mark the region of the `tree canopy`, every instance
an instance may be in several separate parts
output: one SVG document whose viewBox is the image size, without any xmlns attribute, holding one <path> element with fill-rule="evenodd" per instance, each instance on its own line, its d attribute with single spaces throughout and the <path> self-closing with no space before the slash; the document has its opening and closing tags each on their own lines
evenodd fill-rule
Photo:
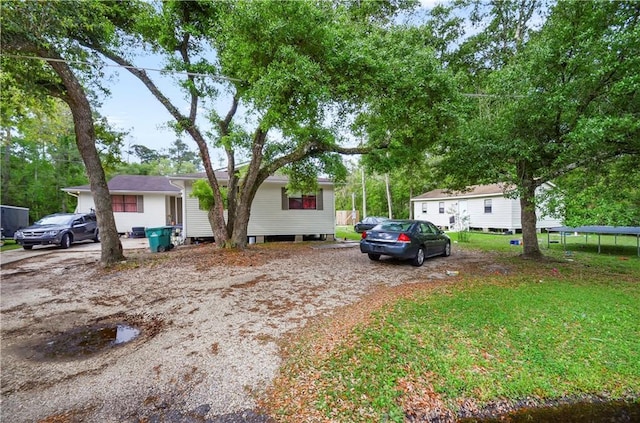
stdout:
<svg viewBox="0 0 640 423">
<path fill-rule="evenodd" d="M 358 154 L 396 145 L 398 151 L 407 151 L 410 141 L 421 148 L 450 120 L 446 110 L 453 83 L 437 62 L 434 51 L 421 40 L 418 32 L 392 23 L 395 14 L 414 2 L 328 2 L 296 1 L 168 2 L 157 5 L 135 2 L 120 3 L 113 8 L 112 23 L 119 27 L 122 36 L 118 43 L 105 44 L 91 39 L 79 39 L 83 45 L 122 65 L 132 66 L 135 59 L 124 47 L 135 43 L 164 56 L 167 70 L 189 72 L 179 81 L 191 103 L 186 114 L 164 94 L 146 73 L 134 67 L 128 68 L 173 115 L 176 133 L 188 133 L 196 143 L 213 196 L 209 215 L 216 243 L 244 247 L 251 203 L 260 184 L 270 175 L 281 171 L 289 176 L 291 189 L 313 191 L 319 173 L 337 176 L 346 174 L 338 154 Z M 228 180 L 224 181 L 227 197 L 223 202 L 223 186 L 213 171 L 210 147 L 215 147 L 225 157 Z M 388 137 L 376 122 L 375 113 L 386 110 L 389 124 L 397 125 Z M 228 111 L 220 113 L 212 105 L 221 98 L 227 99 Z M 406 124 L 411 119 L 419 120 L 425 129 L 420 133 Z M 356 140 L 354 134 L 366 134 L 366 139 Z M 397 77 L 398 72 L 408 75 L 406 79 Z M 223 204 L 228 204 L 226 219 Z"/>
<path fill-rule="evenodd" d="M 5 2 L 0 18 L 2 25 L 1 39 L 3 48 L 2 70 L 11 76 L 7 79 L 13 84 L 10 93 L 38 99 L 49 97 L 59 98 L 69 106 L 74 125 L 75 141 L 86 168 L 93 195 L 100 233 L 102 254 L 101 261 L 104 265 L 110 265 L 123 259 L 122 249 L 117 232 L 111 206 L 111 199 L 96 142 L 100 131 L 96 129 L 91 103 L 90 80 L 98 75 L 91 67 L 84 64 L 89 58 L 88 52 L 79 46 L 75 39 L 89 37 L 109 41 L 113 29 L 103 17 L 104 4 L 97 1 L 78 2 L 71 8 L 67 3 L 53 2 L 15 2 Z M 19 103 L 12 100 L 11 105 Z"/>
<path fill-rule="evenodd" d="M 542 184 L 573 172 L 597 172 L 605 166 L 639 152 L 638 85 L 640 30 L 638 26 L 639 8 L 632 2 L 585 2 L 563 1 L 550 8 L 548 17 L 539 30 L 531 31 L 520 47 L 509 50 L 497 67 L 475 79 L 479 91 L 478 96 L 469 99 L 469 117 L 458 135 L 440 149 L 444 157 L 441 169 L 447 176 L 452 186 L 461 187 L 471 182 L 498 181 L 513 184 L 521 200 L 525 256 L 538 256 L 540 252 L 536 239 L 536 189 Z M 496 11 L 493 16 L 498 19 L 502 16 Z"/>
</svg>

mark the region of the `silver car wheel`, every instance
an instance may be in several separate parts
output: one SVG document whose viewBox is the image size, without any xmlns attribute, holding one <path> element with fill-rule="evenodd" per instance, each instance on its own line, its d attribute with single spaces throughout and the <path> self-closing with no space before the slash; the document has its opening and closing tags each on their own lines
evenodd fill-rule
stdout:
<svg viewBox="0 0 640 423">
<path fill-rule="evenodd" d="M 69 234 L 64 234 L 61 239 L 61 243 L 60 244 L 61 248 L 66 249 L 68 249 L 71 245 L 71 239 Z"/>
<path fill-rule="evenodd" d="M 451 243 L 449 242 L 447 242 L 445 246 L 445 247 L 444 251 L 443 256 L 447 257 L 450 256 L 451 252 Z"/>
<path fill-rule="evenodd" d="M 425 257 L 424 252 L 424 248 L 420 247 L 417 252 L 415 257 L 412 263 L 414 266 L 419 267 L 423 265 Z"/>
</svg>

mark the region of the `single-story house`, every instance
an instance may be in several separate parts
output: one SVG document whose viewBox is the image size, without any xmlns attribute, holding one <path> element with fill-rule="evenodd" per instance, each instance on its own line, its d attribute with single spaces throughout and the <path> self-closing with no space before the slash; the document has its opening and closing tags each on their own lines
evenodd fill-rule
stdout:
<svg viewBox="0 0 640 423">
<path fill-rule="evenodd" d="M 197 239 L 212 238 L 213 234 L 208 218 L 207 210 L 201 210 L 198 198 L 192 196 L 193 182 L 207 178 L 204 173 L 165 177 L 163 176 L 125 175 L 116 176 L 107 183 L 111 193 L 117 229 L 119 233 L 128 233 L 135 227 L 155 227 L 169 225 L 182 225 L 182 235 L 189 240 Z M 258 190 L 252 204 L 248 230 L 249 242 L 263 242 L 270 239 L 284 239 L 301 240 L 306 236 L 334 239 L 335 230 L 335 207 L 333 183 L 328 179 L 322 178 L 318 179 L 318 191 L 313 193 L 287 192 L 288 177 L 276 175 L 267 178 Z M 89 185 L 64 188 L 63 191 L 78 198 L 77 212 L 88 212 L 95 208 Z M 223 187 L 228 179 L 226 172 L 215 172 L 219 182 Z"/>
<path fill-rule="evenodd" d="M 183 208 L 182 193 L 179 187 L 171 184 L 169 178 L 162 176 L 134 175 L 120 175 L 112 178 L 108 183 L 108 187 L 111 194 L 112 204 L 117 231 L 122 234 L 131 232 L 133 228 L 142 227 L 157 227 L 175 224 L 180 225 L 183 221 Z M 78 198 L 76 212 L 89 212 L 95 208 L 95 203 L 89 185 L 64 188 L 62 190 Z"/>
<path fill-rule="evenodd" d="M 284 239 L 301 240 L 306 236 L 310 236 L 333 239 L 335 231 L 335 211 L 334 188 L 332 181 L 325 178 L 318 178 L 318 191 L 313 193 L 287 192 L 288 177 L 280 175 L 274 175 L 267 178 L 258 189 L 252 204 L 247 234 L 250 242 L 263 242 L 270 239 Z M 186 175 L 170 176 L 171 183 L 179 187 L 182 192 L 184 215 L 183 225 L 184 235 L 189 239 L 214 237 L 207 216 L 207 211 L 200 208 L 199 200 L 192 196 L 194 182 L 206 178 L 204 173 Z M 216 176 L 223 187 L 228 179 L 226 172 L 216 172 Z"/>
<path fill-rule="evenodd" d="M 427 220 L 442 228 L 453 230 L 469 229 L 496 232 L 506 232 L 517 233 L 522 231 L 521 216 L 521 208 L 519 198 L 511 198 L 504 194 L 510 189 L 505 185 L 497 183 L 486 185 L 474 185 L 463 191 L 451 191 L 440 189 L 433 190 L 411 199 L 415 219 Z M 556 227 L 562 225 L 562 220 L 545 215 L 541 210 L 537 210 L 537 229 Z M 538 194 L 553 187 L 551 183 L 546 183 L 537 189 Z"/>
</svg>

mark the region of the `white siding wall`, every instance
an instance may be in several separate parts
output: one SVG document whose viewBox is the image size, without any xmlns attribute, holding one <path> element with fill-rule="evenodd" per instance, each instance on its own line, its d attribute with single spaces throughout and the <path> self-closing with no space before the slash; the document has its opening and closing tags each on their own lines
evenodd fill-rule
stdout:
<svg viewBox="0 0 640 423">
<path fill-rule="evenodd" d="M 538 210 L 537 213 L 537 228 L 549 228 L 561 226 L 563 225 L 563 219 L 554 218 L 545 214 Z M 541 194 L 541 191 L 548 190 L 552 188 L 547 184 L 543 184 L 542 186 L 537 188 L 536 195 Z"/>
<path fill-rule="evenodd" d="M 185 181 L 186 193 L 184 198 L 185 202 L 184 206 L 185 220 L 184 224 L 186 229 L 185 234 L 186 237 L 213 237 L 213 233 L 207 217 L 207 211 L 201 210 L 199 208 L 199 200 L 191 195 L 193 188 L 191 181 Z"/>
<path fill-rule="evenodd" d="M 519 199 L 506 198 L 500 195 L 475 198 L 467 198 L 468 211 L 470 218 L 468 225 L 474 228 L 492 228 L 513 230 L 522 228 L 521 221 L 521 209 Z M 452 216 L 451 209 L 456 207 L 458 200 L 454 199 L 441 200 L 436 199 L 434 200 L 422 200 L 414 201 L 414 215 L 416 219 L 430 221 L 437 226 L 448 227 L 450 216 Z M 545 228 L 561 226 L 562 220 L 543 215 L 539 210 L 537 214 L 538 219 L 537 224 L 537 228 Z M 492 213 L 484 213 L 484 200 L 489 198 L 492 200 Z M 439 214 L 439 204 L 442 200 L 445 204 L 445 214 Z M 427 212 L 423 213 L 423 203 L 427 203 Z"/>
<path fill-rule="evenodd" d="M 520 202 L 519 198 L 513 200 L 514 203 L 512 209 L 511 220 L 513 223 L 514 228 L 519 229 L 523 228 L 522 227 L 521 220 L 521 209 Z"/>
<path fill-rule="evenodd" d="M 251 213 L 248 229 L 248 236 L 293 235 L 330 234 L 335 233 L 335 216 L 334 191 L 332 186 L 322 186 L 323 198 L 323 210 L 282 210 L 281 188 L 285 185 L 266 182 L 261 185 L 252 204 Z M 195 198 L 191 197 L 192 185 L 190 181 L 186 185 L 186 237 L 209 237 L 213 235 L 207 216 L 207 212 L 199 209 L 199 201 Z"/>
<path fill-rule="evenodd" d="M 78 213 L 90 213 L 91 209 L 95 208 L 95 204 L 92 195 L 89 193 L 78 193 L 78 199 L 77 206 L 75 212 Z"/>
<path fill-rule="evenodd" d="M 453 200 L 438 200 L 436 201 L 414 201 L 414 218 L 418 220 L 424 220 L 432 222 L 435 225 L 441 227 L 448 227 L 450 224 L 450 217 L 454 214 L 450 211 L 457 206 L 457 201 Z M 439 213 L 439 202 L 444 201 L 444 214 Z M 426 204 L 427 211 L 423 213 L 423 204 Z"/>
<path fill-rule="evenodd" d="M 113 212 L 117 230 L 120 233 L 130 232 L 133 227 L 157 227 L 166 225 L 166 202 L 164 194 L 144 194 L 143 201 L 144 213 L 135 213 Z M 87 213 L 96 208 L 91 193 L 79 193 L 77 212 Z"/>
<path fill-rule="evenodd" d="M 467 210 L 469 217 L 468 226 L 476 228 L 493 228 L 514 229 L 515 227 L 512 218 L 513 213 L 514 201 L 500 196 L 495 197 L 471 198 L 466 199 L 467 203 Z M 454 199 L 440 200 L 434 200 L 414 201 L 414 215 L 417 219 L 430 221 L 437 226 L 446 227 L 450 226 L 450 218 L 455 214 L 454 210 L 457 210 L 458 200 Z M 484 208 L 484 200 L 488 198 L 492 199 L 492 213 L 485 213 Z M 439 203 L 444 201 L 444 214 L 439 213 Z M 427 212 L 423 213 L 423 203 L 427 203 Z"/>
<path fill-rule="evenodd" d="M 517 200 L 497 196 L 492 197 L 474 198 L 468 200 L 468 208 L 470 217 L 469 226 L 473 228 L 480 228 L 485 229 L 492 228 L 496 228 L 512 230 L 515 229 L 513 219 L 512 221 L 513 202 Z M 491 199 L 492 207 L 491 213 L 485 213 L 484 204 L 486 199 Z"/>
</svg>

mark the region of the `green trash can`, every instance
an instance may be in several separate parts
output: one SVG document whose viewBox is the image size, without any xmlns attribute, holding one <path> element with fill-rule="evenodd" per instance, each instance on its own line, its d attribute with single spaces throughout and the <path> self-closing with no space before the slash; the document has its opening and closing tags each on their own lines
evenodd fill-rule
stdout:
<svg viewBox="0 0 640 423">
<path fill-rule="evenodd" d="M 162 252 L 170 250 L 173 246 L 170 241 L 171 241 L 171 233 L 174 227 L 170 226 L 162 226 L 164 227 L 146 228 L 145 231 L 146 237 L 148 238 L 151 252 Z"/>
</svg>

